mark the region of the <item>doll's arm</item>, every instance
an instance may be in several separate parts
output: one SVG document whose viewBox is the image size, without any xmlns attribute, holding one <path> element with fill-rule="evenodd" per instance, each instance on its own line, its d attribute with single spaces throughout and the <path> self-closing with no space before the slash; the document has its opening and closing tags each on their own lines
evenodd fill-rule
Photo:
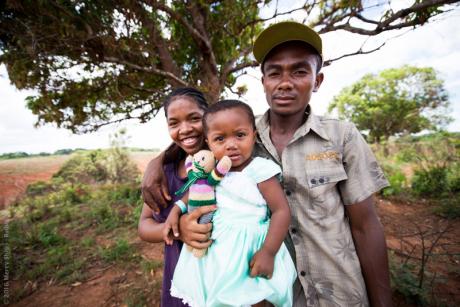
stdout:
<svg viewBox="0 0 460 307">
<path fill-rule="evenodd" d="M 229 157 L 225 156 L 220 159 L 220 160 L 216 166 L 212 171 L 208 177 L 208 183 L 213 186 L 217 185 L 228 172 L 230 169 L 232 165 L 232 163 Z"/>
<path fill-rule="evenodd" d="M 185 163 L 186 173 L 188 174 L 191 170 L 192 172 L 193 166 L 193 157 L 192 155 L 188 155 L 186 158 Z"/>
<path fill-rule="evenodd" d="M 269 229 L 263 245 L 261 249 L 255 253 L 250 263 L 250 273 L 251 277 L 259 276 L 263 276 L 267 278 L 271 278 L 274 267 L 274 258 L 287 234 L 291 218 L 290 209 L 282 188 L 278 180 L 274 177 L 269 179 L 258 184 L 258 187 L 262 195 L 266 201 L 272 213 Z"/>
</svg>

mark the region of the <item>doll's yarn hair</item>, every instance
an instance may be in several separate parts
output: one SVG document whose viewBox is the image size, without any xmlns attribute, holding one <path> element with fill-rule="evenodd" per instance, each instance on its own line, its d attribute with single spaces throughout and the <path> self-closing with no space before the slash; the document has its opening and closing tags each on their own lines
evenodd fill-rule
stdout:
<svg viewBox="0 0 460 307">
<path fill-rule="evenodd" d="M 240 109 L 244 111 L 247 115 L 250 122 L 254 130 L 256 129 L 255 118 L 254 114 L 250 106 L 243 102 L 238 100 L 222 100 L 208 107 L 205 111 L 203 118 L 203 129 L 205 136 L 208 132 L 207 120 L 210 115 L 226 110 L 235 109 Z"/>
<path fill-rule="evenodd" d="M 180 98 L 187 98 L 192 101 L 196 103 L 198 107 L 204 111 L 208 108 L 208 104 L 204 95 L 201 91 L 191 87 L 180 87 L 182 88 L 177 88 L 172 91 L 165 99 L 163 103 L 164 112 L 166 117 L 168 116 L 168 109 L 171 103 L 176 100 Z"/>
</svg>

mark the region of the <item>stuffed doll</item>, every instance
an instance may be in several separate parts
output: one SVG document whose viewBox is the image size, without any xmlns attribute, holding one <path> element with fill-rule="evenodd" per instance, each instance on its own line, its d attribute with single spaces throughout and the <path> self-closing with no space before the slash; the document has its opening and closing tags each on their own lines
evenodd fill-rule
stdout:
<svg viewBox="0 0 460 307">
<path fill-rule="evenodd" d="M 208 150 L 201 150 L 192 156 L 190 154 L 186 159 L 185 163 L 188 179 L 185 185 L 181 189 L 176 192 L 176 195 L 182 194 L 188 190 L 188 212 L 193 212 L 197 207 L 216 204 L 215 187 L 230 169 L 232 164 L 230 158 L 225 156 L 216 164 L 215 158 L 212 152 Z M 200 217 L 198 221 L 201 224 L 209 223 L 212 219 L 214 211 Z M 197 257 L 203 257 L 206 253 L 206 249 L 193 249 L 193 254 Z M 187 246 L 190 251 L 191 247 Z"/>
</svg>

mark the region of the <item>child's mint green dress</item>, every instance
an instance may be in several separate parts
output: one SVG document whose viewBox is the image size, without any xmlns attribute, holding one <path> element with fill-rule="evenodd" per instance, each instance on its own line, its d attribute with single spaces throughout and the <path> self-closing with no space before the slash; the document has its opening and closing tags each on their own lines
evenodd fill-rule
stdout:
<svg viewBox="0 0 460 307">
<path fill-rule="evenodd" d="M 257 157 L 252 160 L 241 172 L 229 172 L 216 188 L 217 208 L 213 220 L 212 240 L 214 240 L 207 253 L 203 258 L 196 258 L 186 248 L 182 249 L 175 271 L 171 288 L 172 296 L 178 297 L 190 305 L 202 307 L 233 306 L 246 306 L 266 300 L 277 306 L 292 306 L 292 290 L 296 275 L 294 264 L 286 247 L 282 244 L 275 258 L 274 271 L 271 280 L 260 277 L 250 278 L 249 273 L 249 263 L 255 253 L 262 247 L 270 222 L 267 204 L 258 189 L 257 184 L 277 175 L 282 171 L 278 165 L 269 160 Z"/>
</svg>

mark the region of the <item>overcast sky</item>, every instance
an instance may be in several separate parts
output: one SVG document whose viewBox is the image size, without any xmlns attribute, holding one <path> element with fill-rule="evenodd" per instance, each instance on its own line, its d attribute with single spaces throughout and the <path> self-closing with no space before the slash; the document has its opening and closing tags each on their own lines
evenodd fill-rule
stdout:
<svg viewBox="0 0 460 307">
<path fill-rule="evenodd" d="M 318 93 L 314 94 L 311 103 L 313 110 L 316 114 L 325 114 L 330 101 L 344 87 L 350 85 L 368 73 L 377 73 L 384 69 L 397 67 L 407 64 L 421 67 L 428 66 L 434 67 L 438 72 L 438 76 L 445 81 L 445 87 L 450 95 L 451 109 L 450 115 L 456 120 L 448 127 L 448 131 L 460 131 L 460 11 L 457 10 L 445 18 L 426 25 L 413 31 L 394 32 L 370 39 L 367 44 L 371 48 L 393 36 L 382 49 L 369 55 L 361 55 L 342 59 L 323 69 L 325 79 Z M 104 148 L 109 146 L 109 134 L 123 127 L 127 128 L 128 133 L 131 137 L 128 146 L 148 148 L 163 148 L 170 143 L 163 112 L 159 112 L 156 118 L 144 125 L 132 121 L 106 127 L 95 133 L 83 135 L 74 135 L 69 131 L 50 125 L 34 128 L 36 117 L 25 107 L 25 97 L 35 94 L 31 91 L 18 91 L 10 83 L 4 66 L 0 66 L 0 153 L 22 151 L 30 153 L 49 152 L 65 148 Z M 322 36 L 325 59 L 333 58 L 344 53 L 355 51 L 364 41 L 363 37 L 342 32 L 334 32 Z M 256 114 L 262 114 L 267 108 L 262 86 L 260 80 L 261 76 L 258 69 L 253 69 L 239 79 L 237 85 L 246 84 L 250 90 L 242 99 L 253 107 Z"/>
</svg>

